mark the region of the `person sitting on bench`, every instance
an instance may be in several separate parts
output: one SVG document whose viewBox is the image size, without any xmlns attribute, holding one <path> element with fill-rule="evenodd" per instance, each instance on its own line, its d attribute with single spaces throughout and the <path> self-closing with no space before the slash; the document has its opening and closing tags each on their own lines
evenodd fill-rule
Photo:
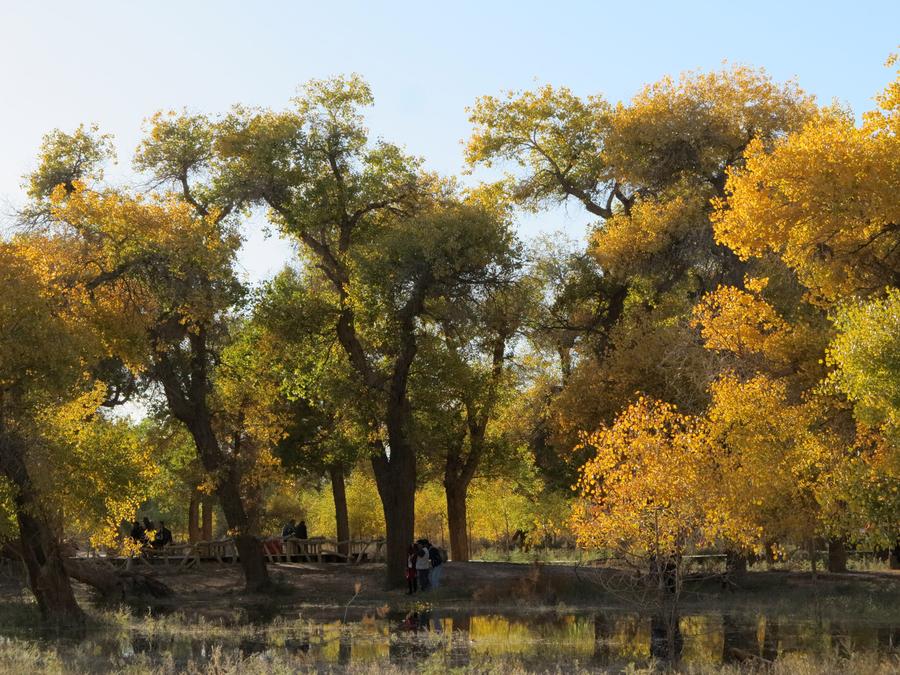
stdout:
<svg viewBox="0 0 900 675">
<path fill-rule="evenodd" d="M 155 548 L 162 548 L 169 544 L 171 544 L 173 540 L 171 531 L 166 527 L 164 521 L 159 521 L 159 529 L 156 533 L 152 545 Z"/>
</svg>

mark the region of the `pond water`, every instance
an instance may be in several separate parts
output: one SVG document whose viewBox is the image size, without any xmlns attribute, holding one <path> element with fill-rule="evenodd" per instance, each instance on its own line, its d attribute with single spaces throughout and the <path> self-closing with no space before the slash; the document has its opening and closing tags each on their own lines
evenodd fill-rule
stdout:
<svg viewBox="0 0 900 675">
<path fill-rule="evenodd" d="M 427 610 L 420 613 L 377 612 L 349 622 L 278 618 L 272 625 L 247 624 L 231 628 L 203 626 L 193 627 L 188 622 L 162 629 L 129 628 L 89 635 L 90 648 L 78 640 L 79 653 L 89 652 L 98 672 L 112 659 L 120 667 L 134 661 L 153 664 L 164 658 L 176 664 L 208 662 L 216 651 L 230 653 L 235 659 L 258 657 L 304 669 L 339 669 L 347 665 L 406 666 L 427 662 L 432 669 L 481 668 L 486 664 L 513 663 L 521 668 L 538 670 L 619 669 L 629 663 L 645 665 L 652 660 L 688 666 L 711 666 L 725 663 L 779 659 L 785 655 L 800 653 L 820 657 L 842 657 L 863 653 L 900 657 L 900 623 L 841 619 L 812 619 L 758 614 L 686 613 L 671 621 L 620 611 L 596 613 L 527 613 L 518 615 Z M 64 661 L 66 651 L 77 647 L 54 641 Z"/>
</svg>

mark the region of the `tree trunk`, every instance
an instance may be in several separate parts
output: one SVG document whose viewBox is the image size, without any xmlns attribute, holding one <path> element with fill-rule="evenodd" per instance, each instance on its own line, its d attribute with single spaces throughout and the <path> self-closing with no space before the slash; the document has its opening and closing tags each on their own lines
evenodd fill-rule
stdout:
<svg viewBox="0 0 900 675">
<path fill-rule="evenodd" d="M 241 497 L 236 471 L 229 471 L 219 481 L 218 492 L 228 527 L 235 533 L 234 538 L 246 584 L 247 590 L 252 592 L 265 590 L 270 583 L 262 543 L 256 536 L 249 531 L 249 521 Z"/>
<path fill-rule="evenodd" d="M 839 539 L 829 539 L 827 543 L 828 557 L 827 564 L 829 573 L 838 573 L 847 572 L 847 565 L 848 555 L 844 540 Z"/>
<path fill-rule="evenodd" d="M 330 476 L 335 509 L 337 539 L 339 543 L 338 548 L 339 553 L 345 555 L 349 555 L 350 551 L 350 533 L 349 518 L 346 495 L 344 472 L 343 467 L 339 465 L 332 465 L 329 469 Z"/>
<path fill-rule="evenodd" d="M 188 541 L 192 544 L 197 542 L 200 538 L 199 513 L 201 496 L 198 490 L 194 490 L 191 495 L 188 512 Z"/>
<path fill-rule="evenodd" d="M 196 445 L 201 462 L 208 473 L 218 475 L 217 492 L 229 530 L 232 531 L 245 580 L 247 590 L 253 592 L 263 590 L 269 586 L 269 580 L 265 557 L 261 541 L 251 532 L 249 519 L 245 509 L 240 489 L 240 473 L 237 467 L 223 455 L 208 418 L 200 417 L 189 426 Z M 206 514 L 212 511 L 204 506 L 204 527 L 206 527 Z"/>
<path fill-rule="evenodd" d="M 70 580 L 65 570 L 64 561 L 56 534 L 44 517 L 24 459 L 24 446 L 20 439 L 11 437 L 0 430 L 0 472 L 17 488 L 13 502 L 19 531 L 20 553 L 27 572 L 28 584 L 36 600 L 42 616 L 45 621 L 57 624 L 83 623 L 84 615 L 76 601 Z"/>
<path fill-rule="evenodd" d="M 470 555 L 466 499 L 469 486 L 474 477 L 485 450 L 485 437 L 488 424 L 494 409 L 496 389 L 504 372 L 505 353 L 507 336 L 505 332 L 499 332 L 494 337 L 492 345 L 491 378 L 488 393 L 480 406 L 469 396 L 464 397 L 465 415 L 465 431 L 469 440 L 468 454 L 463 455 L 464 437 L 460 438 L 458 444 L 449 446 L 444 471 L 444 482 L 447 504 L 451 557 L 455 561 L 469 561 Z M 570 357 L 570 351 L 561 349 L 560 356 Z"/>
<path fill-rule="evenodd" d="M 460 481 L 451 483 L 445 479 L 445 487 L 447 504 L 448 524 L 450 543 L 450 556 L 453 561 L 465 562 L 469 560 L 470 556 L 468 536 L 467 506 L 466 501 L 468 485 Z"/>
<path fill-rule="evenodd" d="M 166 351 L 156 351 L 155 373 L 164 390 L 170 411 L 187 427 L 192 436 L 199 459 L 205 472 L 217 479 L 217 491 L 228 528 L 233 534 L 240 558 L 240 562 L 248 591 L 258 591 L 268 587 L 269 581 L 264 552 L 260 540 L 252 534 L 250 520 L 241 495 L 241 474 L 235 457 L 226 455 L 213 428 L 212 415 L 207 402 L 211 387 L 207 371 L 209 354 L 203 329 L 185 335 L 191 346 L 190 373 L 188 379 L 181 378 Z"/>
<path fill-rule="evenodd" d="M 726 550 L 726 570 L 730 577 L 737 579 L 744 577 L 747 573 L 747 557 L 743 552 L 734 550 Z"/>
<path fill-rule="evenodd" d="M 391 445 L 389 458 L 383 454 L 372 458 L 372 462 L 379 494 L 382 503 L 386 527 L 386 539 L 385 546 L 387 567 L 386 576 L 386 589 L 406 587 L 407 551 L 415 536 L 415 475 L 416 468 L 414 451 L 408 444 L 402 445 L 398 443 Z"/>
<path fill-rule="evenodd" d="M 812 537 L 807 541 L 808 553 L 811 566 L 811 574 L 814 581 L 817 577 L 817 559 L 818 555 L 817 550 L 817 543 L 814 537 Z"/>
<path fill-rule="evenodd" d="M 765 558 L 768 570 L 772 570 L 776 561 L 775 548 L 775 542 L 767 541 L 765 544 Z"/>
<path fill-rule="evenodd" d="M 20 533 L 21 553 L 27 573 L 29 587 L 35 597 L 42 616 L 46 621 L 57 624 L 83 623 L 84 615 L 77 603 L 58 543 L 49 526 L 39 517 L 33 517 L 17 502 L 16 513 Z"/>
<path fill-rule="evenodd" d="M 204 495 L 201 500 L 202 506 L 202 523 L 200 533 L 201 540 L 210 542 L 213 538 L 213 520 L 214 504 L 211 496 Z"/>
<path fill-rule="evenodd" d="M 150 597 L 159 598 L 172 596 L 173 592 L 168 586 L 152 576 L 133 569 L 125 570 L 113 568 L 109 563 L 100 563 L 83 560 L 66 560 L 65 567 L 67 573 L 73 578 L 94 588 L 107 600 L 116 601 Z"/>
</svg>

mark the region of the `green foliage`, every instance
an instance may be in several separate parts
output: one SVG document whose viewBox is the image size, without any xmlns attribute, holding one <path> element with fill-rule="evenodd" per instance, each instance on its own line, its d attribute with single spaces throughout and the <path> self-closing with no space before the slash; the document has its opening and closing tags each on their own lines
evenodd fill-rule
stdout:
<svg viewBox="0 0 900 675">
<path fill-rule="evenodd" d="M 56 129 L 44 137 L 38 159 L 38 169 L 29 176 L 27 194 L 35 201 L 47 199 L 56 187 L 62 185 L 67 192 L 73 192 L 76 182 L 91 178 L 97 180 L 102 180 L 102 165 L 113 156 L 112 136 L 100 133 L 96 124 L 89 127 L 81 125 L 71 135 Z"/>
<path fill-rule="evenodd" d="M 607 182 L 614 180 L 602 153 L 604 140 L 608 133 L 612 108 L 601 96 L 580 99 L 565 87 L 557 88 L 547 85 L 533 92 L 509 93 L 504 97 L 484 96 L 469 110 L 470 120 L 475 129 L 465 151 L 469 163 L 481 162 L 489 166 L 496 161 L 514 162 L 524 170 L 524 176 L 517 179 L 511 176 L 507 179 L 514 199 L 534 210 L 549 202 L 560 202 L 571 196 L 593 203 L 598 198 L 606 199 Z"/>
<path fill-rule="evenodd" d="M 900 446 L 900 290 L 889 287 L 883 297 L 877 297 L 861 303 L 848 305 L 838 313 L 836 323 L 838 333 L 828 349 L 828 362 L 834 368 L 830 381 L 854 403 L 857 416 L 860 421 L 872 427 L 883 427 L 894 443 Z"/>
</svg>

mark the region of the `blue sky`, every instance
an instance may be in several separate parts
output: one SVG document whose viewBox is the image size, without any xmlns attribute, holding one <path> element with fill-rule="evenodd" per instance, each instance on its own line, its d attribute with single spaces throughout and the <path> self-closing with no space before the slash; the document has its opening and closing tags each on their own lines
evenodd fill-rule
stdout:
<svg viewBox="0 0 900 675">
<path fill-rule="evenodd" d="M 602 92 L 611 101 L 627 99 L 644 84 L 685 70 L 718 68 L 723 60 L 765 67 L 777 80 L 794 78 L 825 103 L 836 97 L 859 113 L 872 107 L 872 98 L 892 77 L 882 63 L 900 42 L 900 2 L 640 2 L 237 2 L 197 0 L 141 2 L 35 2 L 0 0 L 0 207 L 5 214 L 21 202 L 21 176 L 31 168 L 42 135 L 54 127 L 70 130 L 82 122 L 95 122 L 116 136 L 124 176 L 144 118 L 157 109 L 184 108 L 207 112 L 223 111 L 235 102 L 282 107 L 306 79 L 356 71 L 369 80 L 377 100 L 368 120 L 373 133 L 406 146 L 408 151 L 426 158 L 429 167 L 449 175 L 462 170 L 462 142 L 469 130 L 465 109 L 478 96 L 547 82 L 569 86 L 581 94 Z M 288 245 L 253 228 L 241 258 L 248 278 L 262 279 L 277 270 L 291 254 Z M 561 230 L 580 238 L 588 219 L 576 206 L 521 220 L 523 236 Z"/>
</svg>

